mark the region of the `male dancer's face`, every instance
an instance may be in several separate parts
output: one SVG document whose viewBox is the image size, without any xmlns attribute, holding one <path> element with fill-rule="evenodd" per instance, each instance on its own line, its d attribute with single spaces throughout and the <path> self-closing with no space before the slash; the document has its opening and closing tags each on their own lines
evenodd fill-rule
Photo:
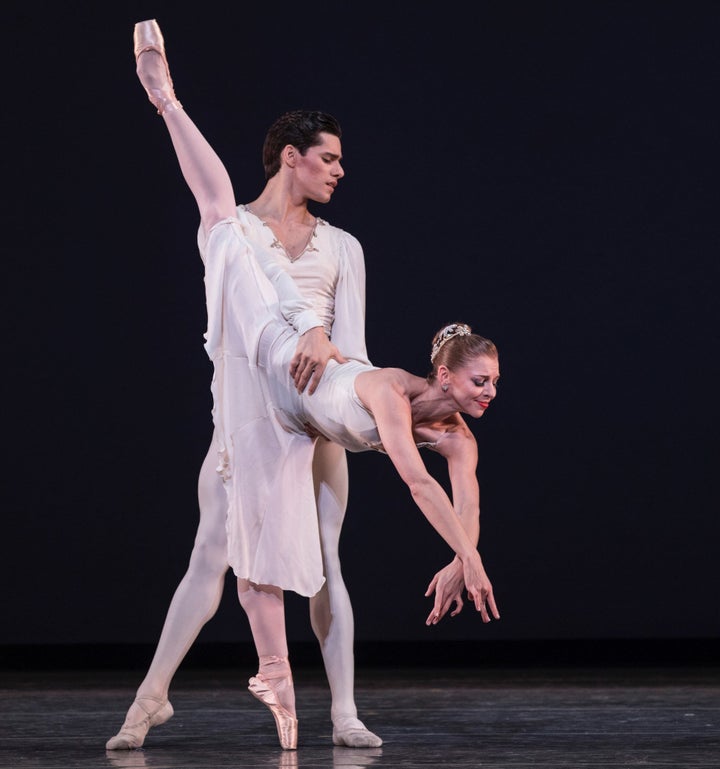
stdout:
<svg viewBox="0 0 720 769">
<path fill-rule="evenodd" d="M 328 203 L 339 181 L 343 177 L 345 172 L 341 165 L 342 156 L 340 139 L 332 134 L 320 133 L 321 143 L 310 147 L 304 156 L 296 154 L 295 177 L 294 182 L 297 186 L 297 191 L 310 200 L 321 203 Z"/>
</svg>

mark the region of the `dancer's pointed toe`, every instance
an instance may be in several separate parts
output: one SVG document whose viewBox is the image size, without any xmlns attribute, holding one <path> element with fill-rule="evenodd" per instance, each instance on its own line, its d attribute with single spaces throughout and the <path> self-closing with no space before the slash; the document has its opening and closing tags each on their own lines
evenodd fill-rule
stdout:
<svg viewBox="0 0 720 769">
<path fill-rule="evenodd" d="M 164 47 L 164 39 L 158 23 L 155 18 L 135 23 L 133 37 L 135 58 L 137 59 L 141 53 L 147 50 L 155 50 L 165 58 Z"/>
<path fill-rule="evenodd" d="M 297 749 L 298 719 L 279 703 L 275 690 L 270 683 L 262 674 L 258 672 L 258 675 L 249 679 L 249 691 L 269 708 L 275 719 L 280 746 L 285 750 L 293 750 Z"/>
<path fill-rule="evenodd" d="M 156 20 L 152 19 L 139 22 L 135 24 L 133 37 L 134 53 L 138 68 L 138 74 L 150 101 L 156 108 L 159 114 L 182 109 L 182 105 L 176 98 L 167 60 L 163 35 Z M 163 66 L 160 73 L 149 70 L 143 72 L 140 62 L 141 55 L 152 52 L 160 56 Z"/>
</svg>

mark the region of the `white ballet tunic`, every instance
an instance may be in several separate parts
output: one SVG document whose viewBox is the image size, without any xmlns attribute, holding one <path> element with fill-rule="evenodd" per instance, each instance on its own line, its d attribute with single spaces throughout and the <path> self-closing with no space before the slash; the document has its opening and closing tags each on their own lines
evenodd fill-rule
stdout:
<svg viewBox="0 0 720 769">
<path fill-rule="evenodd" d="M 316 325 L 328 326 L 329 318 L 320 318 L 266 246 L 250 235 L 247 214 L 239 211 L 239 217 L 218 222 L 199 243 L 204 264 L 208 320 L 205 348 L 215 368 L 212 381 L 213 417 L 219 450 L 219 469 L 227 495 L 228 562 L 237 576 L 259 584 L 269 584 L 307 596 L 315 595 L 324 583 L 322 559 L 312 475 L 314 442 L 305 431 L 306 422 L 330 439 L 351 451 L 382 450 L 375 422 L 354 393 L 354 380 L 360 372 L 374 369 L 366 360 L 364 344 L 356 345 L 358 359 L 341 365 L 331 360 L 314 395 L 298 394 L 289 375 L 289 364 L 297 344 L 298 335 Z M 333 332 L 333 340 L 343 352 L 342 342 Z M 365 302 L 359 288 L 357 301 Z"/>
</svg>

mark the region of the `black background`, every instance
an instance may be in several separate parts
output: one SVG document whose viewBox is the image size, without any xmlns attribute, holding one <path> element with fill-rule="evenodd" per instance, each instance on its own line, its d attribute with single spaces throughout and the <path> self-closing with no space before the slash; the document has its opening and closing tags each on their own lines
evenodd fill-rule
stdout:
<svg viewBox="0 0 720 769">
<path fill-rule="evenodd" d="M 0 644 L 152 643 L 157 639 L 170 597 L 186 566 L 197 522 L 196 479 L 211 433 L 208 361 L 202 346 L 206 319 L 194 200 L 182 181 L 166 132 L 133 74 L 132 32 L 134 21 L 156 17 L 163 29 L 178 96 L 228 166 L 240 202 L 254 198 L 263 186 L 260 152 L 265 129 L 279 113 L 294 107 L 325 108 L 342 121 L 346 176 L 330 205 L 312 210 L 360 238 L 367 263 L 367 343 L 372 362 L 427 373 L 430 337 L 444 323 L 461 319 L 498 343 L 503 376 L 497 401 L 473 430 L 479 439 L 483 554 L 503 618 L 485 627 L 473 611 L 428 630 L 425 586 L 451 555 L 420 514 L 385 456 L 350 455 L 351 499 L 340 551 L 361 641 L 718 638 L 719 630 L 717 555 L 718 216 L 717 205 L 720 4 L 696 2 L 630 2 L 199 4 L 187 10 L 174 3 L 12 4 L 5 11 L 4 117 L 5 437 Z M 249 640 L 249 632 L 230 580 L 219 613 L 200 635 L 203 642 Z M 289 635 L 292 642 L 311 638 L 305 599 L 288 596 Z M 444 481 L 443 463 L 428 454 L 428 465 Z"/>
</svg>

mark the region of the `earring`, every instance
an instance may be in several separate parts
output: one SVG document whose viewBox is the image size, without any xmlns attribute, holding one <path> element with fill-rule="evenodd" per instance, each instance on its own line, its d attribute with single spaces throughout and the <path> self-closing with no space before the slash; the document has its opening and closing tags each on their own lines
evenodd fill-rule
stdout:
<svg viewBox="0 0 720 769">
<path fill-rule="evenodd" d="M 448 384 L 444 384 L 440 386 L 443 392 L 447 392 L 449 388 L 449 386 Z"/>
</svg>

